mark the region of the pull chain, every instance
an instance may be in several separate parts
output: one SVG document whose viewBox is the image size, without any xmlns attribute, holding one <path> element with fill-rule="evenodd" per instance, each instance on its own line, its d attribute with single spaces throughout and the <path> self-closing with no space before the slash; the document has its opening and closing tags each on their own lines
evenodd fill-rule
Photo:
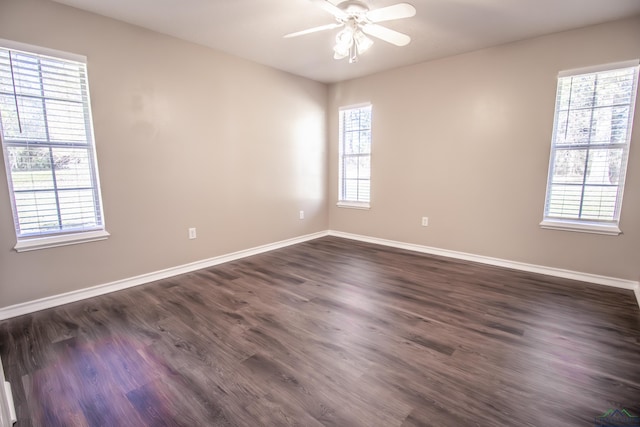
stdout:
<svg viewBox="0 0 640 427">
<path fill-rule="evenodd" d="M 9 62 L 11 73 L 12 83 L 14 96 L 14 100 L 16 109 L 16 115 L 17 117 L 19 130 L 21 134 L 23 133 L 20 116 L 19 110 L 18 106 L 17 95 L 15 80 L 13 63 L 12 58 L 12 51 L 9 51 Z"/>
</svg>

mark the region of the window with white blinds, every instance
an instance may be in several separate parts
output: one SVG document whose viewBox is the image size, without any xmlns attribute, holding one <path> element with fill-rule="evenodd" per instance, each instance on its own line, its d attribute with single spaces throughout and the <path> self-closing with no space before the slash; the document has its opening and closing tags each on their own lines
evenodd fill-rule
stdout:
<svg viewBox="0 0 640 427">
<path fill-rule="evenodd" d="M 370 104 L 351 107 L 344 107 L 339 110 L 339 197 L 338 206 L 361 208 L 368 208 L 370 200 L 371 154 L 371 137 L 372 109 Z"/>
<path fill-rule="evenodd" d="M 53 246 L 58 246 L 61 242 L 87 239 L 85 233 L 103 237 L 104 224 L 95 155 L 86 66 L 83 56 L 72 60 L 6 46 L 12 42 L 0 41 L 0 132 L 18 242 L 17 249 L 21 246 L 21 241 L 40 240 L 45 237 L 58 237 Z M 69 239 L 59 238 L 65 235 L 74 235 Z"/>
<path fill-rule="evenodd" d="M 558 80 L 554 125 L 544 217 L 541 227 L 609 234 L 620 234 L 619 222 L 630 142 L 638 79 L 638 60 L 629 62 L 612 64 L 590 69 L 574 70 L 560 73 Z"/>
</svg>

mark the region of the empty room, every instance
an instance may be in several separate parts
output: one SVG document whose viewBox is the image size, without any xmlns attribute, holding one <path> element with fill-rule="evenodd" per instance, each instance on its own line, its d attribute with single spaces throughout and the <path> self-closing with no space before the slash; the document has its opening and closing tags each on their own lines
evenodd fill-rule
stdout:
<svg viewBox="0 0 640 427">
<path fill-rule="evenodd" d="M 640 3 L 636 0 L 347 0 L 0 0 L 0 394 L 0 426 L 640 426 L 640 114 L 637 95 L 640 52 Z"/>
</svg>

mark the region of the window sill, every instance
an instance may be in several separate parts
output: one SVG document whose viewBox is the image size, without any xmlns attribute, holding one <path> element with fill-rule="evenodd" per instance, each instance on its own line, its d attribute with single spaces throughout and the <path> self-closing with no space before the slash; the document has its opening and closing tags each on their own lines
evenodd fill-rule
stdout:
<svg viewBox="0 0 640 427">
<path fill-rule="evenodd" d="M 95 231 L 62 235 L 27 239 L 19 240 L 14 247 L 15 252 L 23 252 L 50 248 L 77 244 L 103 240 L 107 239 L 110 235 L 106 230 L 100 230 Z"/>
<path fill-rule="evenodd" d="M 579 232 L 608 235 L 618 235 L 622 233 L 618 226 L 593 223 L 586 223 L 567 221 L 544 220 L 540 223 L 540 227 L 546 229 L 558 230 L 575 232 Z"/>
<path fill-rule="evenodd" d="M 369 210 L 370 208 L 370 204 L 366 202 L 343 201 L 342 201 L 337 202 L 337 207 L 343 208 L 347 208 L 365 210 Z"/>
</svg>

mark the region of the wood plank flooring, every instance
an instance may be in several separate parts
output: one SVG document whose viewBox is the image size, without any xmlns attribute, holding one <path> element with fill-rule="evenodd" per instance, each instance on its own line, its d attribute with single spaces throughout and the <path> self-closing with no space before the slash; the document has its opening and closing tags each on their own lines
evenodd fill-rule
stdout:
<svg viewBox="0 0 640 427">
<path fill-rule="evenodd" d="M 632 292 L 394 249 L 332 237 L 326 237 L 219 266 L 0 322 L 0 353 L 14 392 L 19 421 L 16 426 L 489 426 L 593 426 L 595 418 L 612 408 L 624 408 L 640 416 L 640 314 Z"/>
</svg>

